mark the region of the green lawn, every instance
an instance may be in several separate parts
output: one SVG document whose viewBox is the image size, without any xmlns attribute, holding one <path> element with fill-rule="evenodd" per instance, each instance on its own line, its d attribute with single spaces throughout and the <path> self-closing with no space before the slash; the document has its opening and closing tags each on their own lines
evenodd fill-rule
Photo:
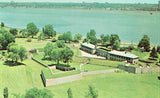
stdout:
<svg viewBox="0 0 160 98">
<path fill-rule="evenodd" d="M 125 63 L 124 62 L 114 61 L 107 60 L 95 59 L 90 59 L 89 65 L 90 64 L 95 65 L 99 65 L 109 67 L 117 68 L 118 64 L 120 64 L 124 65 Z"/>
<path fill-rule="evenodd" d="M 53 73 L 56 73 L 63 72 L 63 71 L 56 69 L 51 69 Z"/>
<path fill-rule="evenodd" d="M 157 79 L 158 74 L 146 74 L 140 75 L 136 74 L 120 73 L 112 73 L 108 74 L 105 74 L 89 76 L 85 76 L 82 80 L 71 83 L 64 84 L 51 87 L 47 87 L 47 89 L 50 89 L 54 93 L 56 98 L 67 98 L 67 89 L 70 88 L 72 89 L 73 97 L 78 98 L 84 98 L 85 94 L 88 90 L 88 85 L 92 85 L 95 86 L 96 90 L 98 90 L 98 93 L 99 97 L 97 98 L 158 98 L 160 97 L 159 92 L 160 94 L 160 89 L 159 84 L 160 86 L 160 80 Z"/>
<path fill-rule="evenodd" d="M 4 62 L 0 62 L 0 98 L 2 98 L 2 94 L 3 90 L 4 87 L 8 87 L 10 95 L 12 94 L 10 93 L 21 93 L 21 94 L 25 92 L 27 88 L 28 89 L 34 87 L 42 88 L 43 86 L 42 81 L 40 75 L 41 69 L 44 67 L 31 60 L 25 60 L 24 63 L 25 64 L 27 65 L 11 66 L 3 65 Z"/>
<path fill-rule="evenodd" d="M 51 90 L 54 94 L 56 98 L 67 98 L 67 89 L 70 88 L 72 89 L 73 97 L 80 98 L 84 98 L 85 94 L 88 90 L 88 85 L 94 85 L 97 90 L 98 90 L 99 98 L 112 98 L 110 97 L 117 98 L 156 98 L 160 97 L 159 92 L 160 94 L 160 89 L 159 84 L 160 86 L 160 80 L 157 79 L 157 77 L 159 74 L 132 74 L 121 72 L 123 73 L 114 73 L 97 75 L 89 76 L 83 76 L 82 80 L 55 86 L 45 88 Z M 44 88 L 42 82 L 40 75 L 41 71 L 44 67 L 31 60 L 27 60 L 23 62 L 27 65 L 23 65 L 11 67 L 12 66 L 3 65 L 3 62 L 0 62 L 0 97 L 2 97 L 4 88 L 6 85 L 9 89 L 10 97 L 12 93 L 24 94 L 26 90 L 31 88 L 33 87 Z"/>
<path fill-rule="evenodd" d="M 57 78 L 71 75 L 78 74 L 81 72 L 80 70 L 70 71 L 62 73 L 59 73 L 52 75 L 49 69 L 47 68 L 43 68 L 43 71 L 45 78 L 49 79 L 50 78 Z"/>
<path fill-rule="evenodd" d="M 93 71 L 100 70 L 104 70 L 111 69 L 113 68 L 109 67 L 97 65 L 86 64 L 82 66 L 82 70 Z"/>
<path fill-rule="evenodd" d="M 50 42 L 52 41 L 47 40 L 43 41 L 39 41 L 36 39 L 32 39 L 31 38 L 32 42 L 26 42 L 27 38 L 16 38 L 16 43 L 19 45 L 23 46 L 27 49 L 31 49 L 44 48 L 47 43 Z"/>
</svg>

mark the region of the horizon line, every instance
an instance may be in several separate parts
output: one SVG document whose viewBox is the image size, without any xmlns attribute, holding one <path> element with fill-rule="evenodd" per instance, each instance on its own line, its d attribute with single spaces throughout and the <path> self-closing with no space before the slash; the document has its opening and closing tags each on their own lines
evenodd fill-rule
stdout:
<svg viewBox="0 0 160 98">
<path fill-rule="evenodd" d="M 137 3 L 116 3 L 102 2 L 25 2 L 27 1 L 19 2 L 15 2 L 14 0 L 14 3 L 76 3 L 74 4 L 79 3 L 83 3 L 94 4 L 94 3 L 101 4 L 159 4 L 157 3 L 139 3 L 141 2 Z M 6 2 L 0 1 L 0 3 L 13 3 L 11 2 Z"/>
</svg>

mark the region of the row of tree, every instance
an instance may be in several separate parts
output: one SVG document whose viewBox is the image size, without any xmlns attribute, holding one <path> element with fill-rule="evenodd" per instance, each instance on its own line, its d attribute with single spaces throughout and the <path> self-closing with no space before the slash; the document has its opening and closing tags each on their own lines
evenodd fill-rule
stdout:
<svg viewBox="0 0 160 98">
<path fill-rule="evenodd" d="M 72 50 L 69 48 L 65 46 L 64 41 L 57 41 L 56 44 L 53 45 L 52 43 L 47 43 L 45 47 L 44 48 L 44 58 L 48 57 L 49 60 L 53 60 L 53 61 L 57 62 L 58 66 L 59 64 L 59 62 L 62 61 L 65 63 L 69 64 L 69 61 L 70 63 L 74 54 Z"/>
<path fill-rule="evenodd" d="M 33 88 L 32 88 L 26 91 L 25 95 L 22 96 L 18 94 L 12 94 L 17 98 L 23 98 L 21 97 L 26 98 L 53 98 L 54 95 L 50 90 L 46 89 L 39 89 L 35 87 Z M 98 98 L 98 92 L 95 88 L 95 87 L 91 85 L 87 86 L 89 87 L 88 92 L 87 91 L 85 97 L 88 98 Z M 8 87 L 5 87 L 4 90 L 3 94 L 4 98 L 9 98 L 9 94 Z M 71 88 L 70 88 L 67 90 L 68 98 L 73 98 L 73 96 Z"/>
<path fill-rule="evenodd" d="M 100 38 L 102 39 L 98 39 L 96 38 L 96 34 L 95 30 L 89 30 L 91 31 L 87 33 L 86 38 L 82 41 L 84 42 L 88 42 L 92 44 L 97 45 L 98 42 L 101 42 L 103 45 L 105 42 L 109 43 L 105 46 L 109 45 L 112 46 L 113 49 L 117 50 L 120 46 L 120 39 L 118 35 L 116 34 L 111 34 L 110 36 L 108 35 L 105 36 L 104 34 L 100 35 Z"/>
<path fill-rule="evenodd" d="M 35 37 L 39 31 L 39 30 L 36 25 L 32 22 L 27 24 L 27 28 L 25 29 L 20 30 L 19 35 L 20 33 L 21 37 L 27 37 L 32 36 L 32 39 L 34 35 Z M 56 31 L 54 31 L 53 26 L 49 24 L 50 25 L 44 25 L 46 26 L 42 28 L 42 34 L 39 35 L 42 36 L 46 38 L 48 38 L 52 37 L 56 35 Z M 18 30 L 14 28 L 12 28 L 8 31 L 15 36 L 18 34 Z M 1 27 L 4 27 L 4 23 L 2 21 L 1 23 Z"/>
</svg>

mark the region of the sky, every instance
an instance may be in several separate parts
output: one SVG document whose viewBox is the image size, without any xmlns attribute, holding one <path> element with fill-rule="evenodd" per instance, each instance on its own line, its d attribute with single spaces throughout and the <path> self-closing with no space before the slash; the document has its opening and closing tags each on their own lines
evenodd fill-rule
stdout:
<svg viewBox="0 0 160 98">
<path fill-rule="evenodd" d="M 12 1 L 19 2 L 76 2 L 74 3 L 80 2 L 84 2 L 82 1 L 87 2 L 98 2 L 102 3 L 106 2 L 111 3 L 146 3 L 157 4 L 159 0 L 0 0 L 0 2 L 8 2 Z"/>
</svg>

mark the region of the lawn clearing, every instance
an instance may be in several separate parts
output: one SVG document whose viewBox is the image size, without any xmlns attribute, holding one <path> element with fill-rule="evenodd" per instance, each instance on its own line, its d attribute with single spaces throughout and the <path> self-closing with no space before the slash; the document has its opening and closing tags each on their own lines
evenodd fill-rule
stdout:
<svg viewBox="0 0 160 98">
<path fill-rule="evenodd" d="M 38 39 L 30 39 L 33 41 L 29 42 L 26 42 L 27 38 L 16 38 L 16 42 L 17 44 L 22 46 L 26 48 L 27 49 L 31 49 L 44 48 L 47 43 L 50 42 L 52 42 L 48 40 L 40 41 L 36 40 Z"/>
<path fill-rule="evenodd" d="M 67 96 L 67 92 L 68 88 L 72 88 L 73 97 L 80 98 L 84 98 L 85 94 L 88 90 L 88 85 L 94 85 L 96 89 L 98 92 L 99 98 L 112 98 L 110 97 L 117 98 L 159 98 L 160 89 L 159 84 L 160 86 L 160 80 L 157 79 L 157 76 L 160 76 L 160 74 L 133 74 L 125 72 L 121 72 L 123 73 L 113 73 L 97 75 L 85 76 L 84 75 L 82 80 L 64 84 L 54 86 L 45 88 L 51 90 L 54 95 L 55 98 L 66 98 Z M 3 98 L 3 88 L 7 86 L 9 90 L 9 95 L 10 97 L 12 93 L 22 94 L 21 95 L 25 93 L 25 91 L 33 87 L 44 88 L 40 75 L 41 71 L 44 67 L 37 63 L 32 60 L 26 60 L 23 62 L 27 65 L 23 65 L 11 67 L 9 66 L 3 65 L 3 62 L 0 62 L 0 98 L 2 97 Z"/>
<path fill-rule="evenodd" d="M 97 65 L 86 64 L 82 66 L 81 70 L 89 71 L 93 71 L 102 70 L 112 69 L 113 68 L 109 67 Z"/>
<path fill-rule="evenodd" d="M 158 98 L 160 97 L 159 92 L 160 94 L 160 86 L 159 88 L 160 83 L 158 79 L 157 78 L 158 74 L 131 74 L 124 72 L 126 73 L 121 72 L 123 73 L 113 73 L 97 75 L 87 76 L 83 76 L 83 79 L 79 81 L 75 81 L 75 82 L 58 85 L 50 87 L 47 87 L 47 89 L 50 89 L 54 94 L 56 98 L 67 98 L 67 92 L 68 88 L 71 88 L 72 90 L 73 97 L 80 98 L 84 98 L 85 95 L 88 90 L 88 85 L 93 85 L 98 92 L 98 98 Z"/>
<path fill-rule="evenodd" d="M 114 61 L 107 60 L 95 59 L 90 59 L 89 65 L 90 64 L 95 65 L 99 65 L 108 67 L 117 68 L 118 64 L 120 64 L 124 65 L 125 63 L 124 62 Z"/>
<path fill-rule="evenodd" d="M 2 97 L 3 95 L 3 91 L 4 87 L 8 87 L 9 91 L 9 95 L 10 97 L 12 93 L 21 94 L 25 93 L 26 89 L 31 89 L 29 88 L 35 87 L 42 88 L 43 86 L 43 85 L 40 75 L 41 69 L 44 67 L 42 66 L 41 65 L 37 63 L 32 60 L 25 60 L 23 63 L 27 65 L 11 66 L 3 65 L 4 62 L 0 62 L 0 98 L 4 98 Z"/>
<path fill-rule="evenodd" d="M 71 71 L 59 73 L 53 74 L 51 74 L 50 70 L 48 68 L 44 68 L 43 71 L 44 75 L 46 79 L 54 78 L 58 78 L 67 76 L 81 73 L 81 71 L 79 70 Z"/>
</svg>

